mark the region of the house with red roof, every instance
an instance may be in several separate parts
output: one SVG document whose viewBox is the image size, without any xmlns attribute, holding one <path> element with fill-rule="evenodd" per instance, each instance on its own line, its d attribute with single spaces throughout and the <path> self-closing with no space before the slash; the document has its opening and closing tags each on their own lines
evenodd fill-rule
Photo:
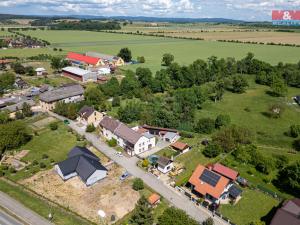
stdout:
<svg viewBox="0 0 300 225">
<path fill-rule="evenodd" d="M 239 174 L 238 172 L 234 170 L 219 163 L 217 163 L 213 165 L 212 168 L 213 171 L 227 178 L 232 181 L 235 181 L 237 178 Z"/>
<path fill-rule="evenodd" d="M 241 196 L 242 191 L 232 182 L 232 180 L 216 172 L 210 167 L 206 167 L 202 165 L 198 165 L 189 180 L 187 185 L 189 186 L 192 193 L 198 197 L 200 197 L 213 203 L 220 204 L 221 201 L 230 198 L 234 200 Z"/>
<path fill-rule="evenodd" d="M 92 67 L 96 67 L 100 66 L 105 65 L 101 58 L 89 56 L 84 55 L 72 52 L 69 52 L 66 58 L 73 66 L 76 66 L 85 68 Z"/>
</svg>

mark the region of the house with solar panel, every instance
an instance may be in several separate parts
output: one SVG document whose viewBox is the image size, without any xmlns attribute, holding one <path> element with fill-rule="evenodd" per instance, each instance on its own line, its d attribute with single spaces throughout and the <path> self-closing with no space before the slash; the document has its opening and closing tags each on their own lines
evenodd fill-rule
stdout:
<svg viewBox="0 0 300 225">
<path fill-rule="evenodd" d="M 236 186 L 235 182 L 234 182 L 238 175 L 238 173 L 231 169 L 220 164 L 216 164 L 216 167 L 212 166 L 206 167 L 202 165 L 198 165 L 189 180 L 188 185 L 191 191 L 196 197 L 203 198 L 208 201 L 212 203 L 218 204 L 228 202 L 229 199 L 234 201 L 240 198 L 241 194 L 242 194 L 242 190 Z"/>
<path fill-rule="evenodd" d="M 55 169 L 59 176 L 65 181 L 71 179 L 72 177 L 79 176 L 86 186 L 90 186 L 94 184 L 98 181 L 104 179 L 107 175 L 107 170 L 100 162 L 98 157 L 86 148 L 84 147 L 75 146 L 74 148 L 70 150 L 69 154 L 67 159 L 55 165 Z"/>
</svg>

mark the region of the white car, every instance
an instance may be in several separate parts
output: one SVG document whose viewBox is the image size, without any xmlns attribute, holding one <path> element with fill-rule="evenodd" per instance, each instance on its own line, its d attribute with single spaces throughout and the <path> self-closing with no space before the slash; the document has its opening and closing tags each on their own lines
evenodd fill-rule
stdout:
<svg viewBox="0 0 300 225">
<path fill-rule="evenodd" d="M 123 156 L 122 152 L 118 152 L 117 150 L 116 154 L 117 156 L 122 157 Z"/>
</svg>

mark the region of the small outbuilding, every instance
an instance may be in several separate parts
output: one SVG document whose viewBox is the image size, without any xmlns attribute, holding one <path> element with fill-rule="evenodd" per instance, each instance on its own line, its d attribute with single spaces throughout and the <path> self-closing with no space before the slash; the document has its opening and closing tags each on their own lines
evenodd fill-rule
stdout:
<svg viewBox="0 0 300 225">
<path fill-rule="evenodd" d="M 161 172 L 165 174 L 169 172 L 173 169 L 173 160 L 170 159 L 166 157 L 160 156 L 158 160 L 157 161 L 157 169 Z"/>
<path fill-rule="evenodd" d="M 171 144 L 171 147 L 177 151 L 181 154 L 188 152 L 191 148 L 188 144 L 182 142 L 176 141 L 175 143 Z"/>
<path fill-rule="evenodd" d="M 150 195 L 148 199 L 148 203 L 152 206 L 154 206 L 160 203 L 160 196 L 158 194 L 154 193 Z"/>
<path fill-rule="evenodd" d="M 47 73 L 45 68 L 41 67 L 37 68 L 35 70 L 37 76 L 46 75 Z"/>
<path fill-rule="evenodd" d="M 172 143 L 175 143 L 180 137 L 178 133 L 172 132 L 166 132 L 162 137 L 164 141 Z"/>
</svg>

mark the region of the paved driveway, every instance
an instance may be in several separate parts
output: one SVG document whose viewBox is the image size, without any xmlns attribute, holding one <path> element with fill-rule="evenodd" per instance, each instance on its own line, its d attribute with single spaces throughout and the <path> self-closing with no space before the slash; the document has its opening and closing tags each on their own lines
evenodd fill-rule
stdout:
<svg viewBox="0 0 300 225">
<path fill-rule="evenodd" d="M 213 214 L 207 210 L 203 208 L 198 207 L 194 204 L 182 194 L 176 191 L 171 187 L 166 185 L 161 181 L 159 180 L 153 175 L 144 171 L 137 166 L 138 159 L 135 157 L 128 158 L 126 157 L 120 157 L 115 154 L 116 150 L 110 147 L 104 142 L 99 139 L 95 134 L 87 133 L 80 128 L 75 125 L 77 124 L 71 121 L 70 122 L 69 126 L 81 135 L 84 135 L 88 141 L 92 143 L 96 148 L 118 164 L 127 170 L 131 174 L 136 177 L 140 178 L 149 186 L 154 190 L 161 195 L 166 199 L 174 206 L 183 210 L 189 215 L 197 221 L 201 222 L 211 216 Z M 215 225 L 228 224 L 220 219 L 214 216 Z M 50 115 L 55 117 L 60 120 L 64 120 L 67 119 L 52 112 L 49 112 Z"/>
<path fill-rule="evenodd" d="M 155 144 L 157 145 L 149 151 L 147 151 L 143 153 L 142 153 L 138 155 L 144 158 L 146 158 L 151 155 L 154 154 L 159 151 L 169 146 L 171 143 L 161 140 L 157 140 L 159 141 Z"/>
</svg>

